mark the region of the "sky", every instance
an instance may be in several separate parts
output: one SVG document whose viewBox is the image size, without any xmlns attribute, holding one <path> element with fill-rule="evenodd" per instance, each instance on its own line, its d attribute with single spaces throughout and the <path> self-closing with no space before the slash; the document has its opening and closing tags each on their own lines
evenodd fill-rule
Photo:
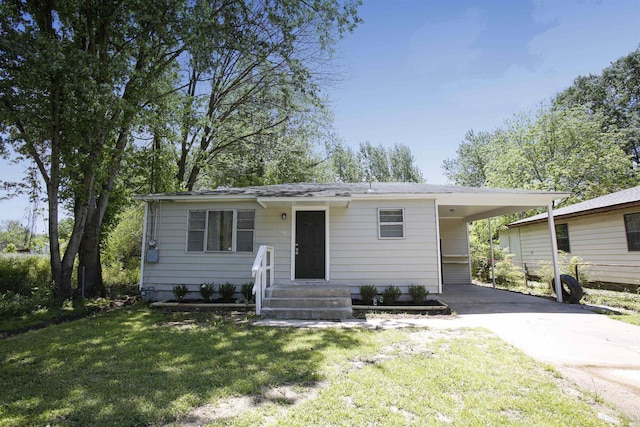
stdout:
<svg viewBox="0 0 640 427">
<path fill-rule="evenodd" d="M 334 117 L 334 128 L 345 143 L 355 148 L 363 141 L 390 146 L 399 143 L 409 146 L 427 182 L 433 184 L 448 184 L 441 165 L 445 159 L 455 157 L 456 149 L 468 131 L 493 131 L 515 114 L 532 111 L 569 85 L 580 75 L 598 74 L 617 59 L 628 54 L 640 45 L 640 0 L 498 0 L 476 1 L 452 0 L 365 0 L 358 13 L 364 22 L 338 42 L 336 48 L 336 65 L 341 79 L 327 90 Z M 27 201 L 17 198 L 12 200 L 0 200 L 0 221 L 16 219 L 26 223 Z M 0 180 L 19 180 L 25 166 L 0 162 Z M 42 217 L 38 222 L 38 229 L 45 230 Z"/>
</svg>

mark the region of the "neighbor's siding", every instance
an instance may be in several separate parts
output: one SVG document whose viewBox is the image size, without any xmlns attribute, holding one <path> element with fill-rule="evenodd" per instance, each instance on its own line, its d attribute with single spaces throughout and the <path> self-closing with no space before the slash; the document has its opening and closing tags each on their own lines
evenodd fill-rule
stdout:
<svg viewBox="0 0 640 427">
<path fill-rule="evenodd" d="M 440 218 L 440 233 L 442 252 L 443 284 L 466 284 L 471 283 L 471 276 L 469 254 L 468 232 L 466 222 L 461 219 L 446 219 Z"/>
<path fill-rule="evenodd" d="M 637 283 L 637 277 L 638 269 L 622 268 L 615 265 L 629 265 L 640 266 L 640 251 L 628 251 L 624 222 L 624 214 L 638 212 L 640 208 L 636 207 L 558 220 L 556 224 L 568 223 L 569 239 L 571 251 L 567 257 L 578 256 L 585 262 L 593 264 L 589 272 L 590 279 L 607 282 L 622 283 Z M 514 257 L 515 261 L 525 262 L 531 271 L 541 262 L 551 263 L 551 248 L 548 224 L 546 223 L 521 226 L 509 230 L 508 234 L 501 233 L 501 247 L 506 244 L 502 241 L 510 236 L 512 243 L 517 235 L 514 231 L 519 230 L 519 239 L 521 255 Z"/>
</svg>

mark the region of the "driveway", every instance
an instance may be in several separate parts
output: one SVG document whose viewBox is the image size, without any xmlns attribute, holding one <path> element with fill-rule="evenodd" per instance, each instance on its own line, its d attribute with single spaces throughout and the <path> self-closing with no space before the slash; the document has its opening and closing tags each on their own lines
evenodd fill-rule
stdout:
<svg viewBox="0 0 640 427">
<path fill-rule="evenodd" d="M 450 285 L 445 287 L 440 299 L 450 305 L 459 316 L 451 319 L 430 319 L 428 325 L 432 327 L 483 327 L 491 330 L 502 339 L 511 343 L 536 359 L 552 364 L 564 375 L 579 384 L 582 388 L 590 391 L 617 406 L 630 417 L 635 424 L 640 425 L 640 327 L 614 320 L 604 315 L 597 314 L 582 306 L 562 304 L 546 299 L 474 285 Z"/>
</svg>

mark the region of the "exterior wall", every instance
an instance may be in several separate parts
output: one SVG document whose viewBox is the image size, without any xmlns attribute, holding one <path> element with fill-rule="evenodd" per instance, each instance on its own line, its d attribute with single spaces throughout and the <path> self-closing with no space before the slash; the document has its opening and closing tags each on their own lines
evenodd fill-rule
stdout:
<svg viewBox="0 0 640 427">
<path fill-rule="evenodd" d="M 159 263 L 144 262 L 144 275 L 142 284 L 151 299 L 171 299 L 173 286 L 177 284 L 188 284 L 193 291 L 204 282 L 241 284 L 253 281 L 250 270 L 260 245 L 269 245 L 274 247 L 275 284 L 291 284 L 291 259 L 292 219 L 294 215 L 290 206 L 266 209 L 254 202 L 167 202 L 154 205 L 159 207 L 156 226 L 148 220 L 147 236 L 158 241 Z M 328 210 L 329 220 L 329 241 L 330 283 L 351 285 L 353 294 L 357 294 L 362 284 L 374 284 L 382 291 L 387 285 L 398 285 L 406 295 L 410 284 L 424 284 L 431 293 L 438 293 L 438 263 L 435 215 L 435 202 L 431 200 L 405 200 L 401 201 L 352 201 L 349 207 L 332 207 Z M 186 253 L 187 211 L 199 209 L 255 209 L 254 252 L 197 252 Z M 405 239 L 378 239 L 378 208 L 404 208 L 405 222 Z M 287 214 L 286 220 L 282 220 L 282 212 Z"/>
<path fill-rule="evenodd" d="M 565 219 L 556 220 L 556 224 L 568 223 L 569 241 L 571 251 L 568 256 L 579 256 L 583 261 L 592 265 L 588 269 L 588 275 L 591 280 L 616 283 L 627 283 L 638 284 L 640 268 L 640 251 L 628 251 L 624 221 L 624 214 L 638 212 L 640 208 L 636 207 L 581 216 Z M 515 253 L 514 261 L 526 263 L 532 270 L 540 261 L 551 262 L 551 247 L 547 222 L 539 224 L 526 225 L 510 229 L 507 233 L 500 233 L 501 247 L 507 246 L 506 242 L 510 239 L 513 243 L 519 236 L 520 254 Z M 623 265 L 637 267 L 622 267 Z"/>
<path fill-rule="evenodd" d="M 442 253 L 442 265 L 443 285 L 452 284 L 466 284 L 471 283 L 471 278 L 468 235 L 467 223 L 460 219 L 440 219 L 440 233 Z"/>
<path fill-rule="evenodd" d="M 395 201 L 353 201 L 348 208 L 332 208 L 330 212 L 331 284 L 352 284 L 352 293 L 357 294 L 361 285 L 374 283 L 380 291 L 390 285 L 400 286 L 405 298 L 409 286 L 413 284 L 426 286 L 430 293 L 438 293 L 438 263 L 435 200 L 397 200 Z M 378 208 L 404 208 L 405 222 L 405 239 L 378 239 Z"/>
</svg>

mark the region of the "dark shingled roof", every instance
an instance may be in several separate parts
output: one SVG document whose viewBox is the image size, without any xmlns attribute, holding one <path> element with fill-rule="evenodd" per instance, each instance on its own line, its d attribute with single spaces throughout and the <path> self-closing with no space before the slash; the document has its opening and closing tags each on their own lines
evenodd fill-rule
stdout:
<svg viewBox="0 0 640 427">
<path fill-rule="evenodd" d="M 554 210 L 554 219 L 561 217 L 576 216 L 606 210 L 611 210 L 623 207 L 630 204 L 640 202 L 640 186 L 638 186 L 585 201 Z M 510 223 L 509 226 L 517 226 L 530 223 L 546 221 L 548 217 L 548 213 L 544 213 Z"/>
<path fill-rule="evenodd" d="M 465 194 L 550 194 L 542 191 L 468 187 L 424 184 L 420 183 L 333 183 L 329 184 L 309 183 L 296 183 L 292 184 L 284 184 L 235 188 L 221 188 L 209 190 L 152 194 L 142 195 L 146 198 L 158 197 L 163 198 L 169 198 L 173 196 L 210 196 L 243 195 L 261 197 L 346 197 L 357 194 Z"/>
</svg>

